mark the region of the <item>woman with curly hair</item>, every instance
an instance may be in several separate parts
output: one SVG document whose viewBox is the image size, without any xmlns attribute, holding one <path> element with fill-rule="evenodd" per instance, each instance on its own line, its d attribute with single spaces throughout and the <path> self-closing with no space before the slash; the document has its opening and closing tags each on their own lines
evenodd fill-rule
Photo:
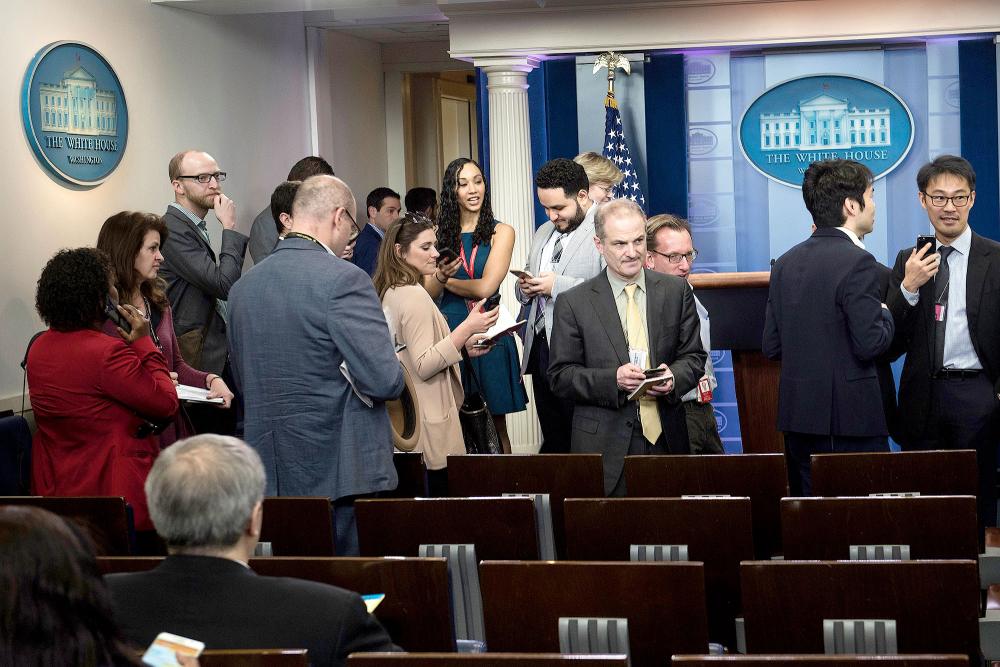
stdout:
<svg viewBox="0 0 1000 667">
<path fill-rule="evenodd" d="M 449 164 L 443 177 L 437 235 L 440 248 L 451 249 L 459 257 L 424 279 L 425 286 L 434 298 L 440 297 L 440 307 L 452 331 L 465 320 L 473 304 L 496 293 L 509 270 L 515 238 L 514 228 L 494 219 L 487 185 L 479 164 L 469 158 L 459 158 Z M 505 418 L 506 414 L 524 410 L 527 402 L 520 371 L 520 364 L 513 336 L 509 335 L 501 338 L 490 353 L 471 362 L 482 385 L 484 395 L 500 436 L 505 454 L 511 452 Z M 462 362 L 462 385 L 469 387 L 469 369 Z"/>
<path fill-rule="evenodd" d="M 110 257 L 115 276 L 114 281 L 121 303 L 135 307 L 151 324 L 151 338 L 163 354 L 172 375 L 180 384 L 208 388 L 210 398 L 223 398 L 223 407 L 230 407 L 233 394 L 221 376 L 196 370 L 188 365 L 182 357 L 176 339 L 165 281 L 157 276 L 163 260 L 160 250 L 168 235 L 166 224 L 159 216 L 149 213 L 123 211 L 108 218 L 104 223 L 98 236 L 97 247 Z M 180 410 L 175 418 L 160 435 L 160 447 L 166 447 L 181 438 L 193 435 L 193 430 Z M 109 321 L 104 324 L 105 333 L 115 336 L 115 325 Z"/>
<path fill-rule="evenodd" d="M 133 305 L 117 305 L 117 292 L 113 284 L 113 272 L 106 254 L 94 247 L 60 251 L 46 265 L 37 284 L 36 309 L 49 328 L 35 340 L 28 351 L 26 371 L 37 429 L 33 442 L 32 483 L 34 494 L 50 496 L 124 496 L 133 508 L 136 531 L 153 531 L 142 486 L 160 449 L 152 424 L 172 418 L 178 410 L 178 397 L 162 353 L 151 340 L 149 323 Z M 130 330 L 119 327 L 114 338 L 103 331 L 109 299 Z"/>
<path fill-rule="evenodd" d="M 24 667 L 44 667 L 58 665 L 81 667 L 115 667 L 140 664 L 131 650 L 124 644 L 114 619 L 109 595 L 101 578 L 92 548 L 87 537 L 52 513 L 30 506 L 0 507 L 0 620 L 0 664 Z"/>
</svg>

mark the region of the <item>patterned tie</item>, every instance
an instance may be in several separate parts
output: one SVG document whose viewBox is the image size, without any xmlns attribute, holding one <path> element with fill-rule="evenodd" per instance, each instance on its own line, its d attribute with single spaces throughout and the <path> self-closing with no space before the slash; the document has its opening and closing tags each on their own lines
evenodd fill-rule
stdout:
<svg viewBox="0 0 1000 667">
<path fill-rule="evenodd" d="M 222 319 L 224 323 L 228 323 L 228 315 L 226 303 L 220 299 L 215 299 L 215 305 L 216 311 Z M 210 239 L 207 228 L 207 224 L 204 220 L 200 220 L 196 225 L 203 237 L 206 243 L 210 245 Z"/>
<path fill-rule="evenodd" d="M 935 278 L 935 315 L 940 304 L 942 313 L 940 321 L 935 316 L 935 345 L 934 372 L 944 367 L 944 353 L 950 273 L 948 258 L 955 249 L 950 246 L 940 246 L 937 251 L 941 256 L 939 270 Z"/>
<path fill-rule="evenodd" d="M 639 306 L 635 295 L 638 285 L 630 284 L 624 287 L 628 300 L 626 314 L 627 343 L 630 349 L 646 352 L 647 363 L 651 362 L 648 352 L 648 342 L 645 328 L 642 321 Z M 655 445 L 662 432 L 659 414 L 655 397 L 646 395 L 639 400 L 639 415 L 644 437 L 651 443 Z"/>
<path fill-rule="evenodd" d="M 544 317 L 545 307 L 547 299 L 543 294 L 537 297 L 538 303 L 535 320 L 534 319 L 533 327 L 536 334 L 544 330 L 545 321 Z M 555 242 L 550 262 L 552 264 L 557 264 L 561 259 L 563 248 L 563 242 L 565 234 L 560 233 Z"/>
</svg>

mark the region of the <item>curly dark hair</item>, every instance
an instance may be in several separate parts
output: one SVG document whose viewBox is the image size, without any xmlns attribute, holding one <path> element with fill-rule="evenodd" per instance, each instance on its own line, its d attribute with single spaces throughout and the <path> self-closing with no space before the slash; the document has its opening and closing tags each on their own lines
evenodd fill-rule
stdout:
<svg viewBox="0 0 1000 667">
<path fill-rule="evenodd" d="M 561 158 L 556 158 L 544 164 L 539 170 L 534 179 L 535 186 L 540 189 L 548 189 L 561 188 L 567 198 L 575 198 L 580 191 L 588 191 L 590 184 L 585 168 L 572 160 Z"/>
<path fill-rule="evenodd" d="M 109 293 L 109 286 L 114 276 L 114 270 L 106 253 L 96 248 L 84 248 L 60 250 L 45 266 L 37 283 L 36 298 L 36 309 L 43 321 L 53 330 L 66 332 L 90 328 L 103 322 L 106 298 Z"/>
<path fill-rule="evenodd" d="M 0 508 L 0 561 L 5 565 L 0 570 L 0 665 L 138 665 L 124 644 L 114 619 L 110 597 L 101 577 L 90 541 L 86 535 L 56 515 L 39 508 L 15 505 Z"/>
<path fill-rule="evenodd" d="M 483 174 L 482 168 L 476 161 L 468 158 L 459 158 L 452 161 L 446 169 L 442 181 L 440 200 L 440 211 L 437 218 L 439 248 L 449 248 L 458 253 L 461 246 L 461 214 L 457 196 L 458 174 L 465 165 L 471 163 Z M 483 200 L 477 224 L 473 234 L 473 243 L 477 245 L 490 245 L 497 222 L 493 216 L 488 182 L 484 179 L 485 187 Z"/>
<path fill-rule="evenodd" d="M 160 216 L 150 213 L 122 211 L 108 218 L 104 223 L 99 233 L 96 247 L 106 253 L 110 258 L 115 274 L 115 284 L 120 299 L 125 300 L 136 288 L 161 312 L 170 305 L 166 293 L 166 282 L 161 278 L 145 281 L 137 285 L 138 279 L 135 270 L 135 260 L 141 250 L 147 233 L 152 230 L 159 234 L 161 248 L 166 242 L 168 235 L 168 229 Z"/>
</svg>

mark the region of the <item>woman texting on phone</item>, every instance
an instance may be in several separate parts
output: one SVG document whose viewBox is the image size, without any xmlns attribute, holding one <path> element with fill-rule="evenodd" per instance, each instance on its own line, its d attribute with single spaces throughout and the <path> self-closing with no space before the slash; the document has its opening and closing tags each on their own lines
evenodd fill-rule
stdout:
<svg viewBox="0 0 1000 667">
<path fill-rule="evenodd" d="M 515 238 L 514 228 L 494 219 L 487 185 L 480 166 L 469 158 L 459 158 L 449 164 L 443 177 L 438 225 L 439 248 L 453 252 L 458 258 L 436 270 L 425 279 L 424 283 L 431 295 L 440 299 L 440 307 L 452 330 L 462 322 L 474 304 L 495 294 L 509 271 Z M 520 372 L 520 364 L 513 336 L 508 335 L 500 338 L 490 353 L 472 362 L 506 454 L 511 450 L 505 419 L 506 414 L 524 410 L 527 402 Z M 462 374 L 464 386 L 468 386 L 468 372 L 463 363 Z"/>
<path fill-rule="evenodd" d="M 157 274 L 163 259 L 160 250 L 168 234 L 166 226 L 160 217 L 150 213 L 132 212 L 120 212 L 105 220 L 98 237 L 97 247 L 109 255 L 114 271 L 114 282 L 121 303 L 135 308 L 150 324 L 151 337 L 155 345 L 162 351 L 172 378 L 180 384 L 209 389 L 209 398 L 223 398 L 222 407 L 229 407 L 234 394 L 218 374 L 202 372 L 191 367 L 182 358 L 176 340 L 170 306 L 165 290 L 165 283 Z M 160 435 L 160 444 L 164 448 L 179 439 L 194 433 L 179 411 L 175 418 Z M 110 321 L 104 327 L 105 332 L 114 335 L 116 326 Z"/>
<path fill-rule="evenodd" d="M 397 345 L 407 346 L 398 354 L 414 385 L 419 412 L 420 433 L 416 450 L 423 453 L 432 497 L 442 495 L 447 489 L 446 463 L 448 454 L 462 454 L 466 452 L 458 411 L 464 396 L 457 365 L 462 360 L 461 349 L 465 349 L 470 357 L 475 358 L 488 353 L 492 347 L 475 346 L 483 334 L 498 318 L 498 310 L 482 311 L 483 298 L 452 330 L 421 283 L 425 276 L 431 276 L 438 270 L 435 227 L 433 223 L 419 214 L 407 213 L 405 217 L 391 224 L 380 247 L 377 265 L 373 280 Z"/>
</svg>

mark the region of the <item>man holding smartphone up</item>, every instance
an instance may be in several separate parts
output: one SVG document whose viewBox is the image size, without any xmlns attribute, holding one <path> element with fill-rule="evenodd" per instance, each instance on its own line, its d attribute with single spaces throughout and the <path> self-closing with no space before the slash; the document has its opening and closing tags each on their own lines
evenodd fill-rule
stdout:
<svg viewBox="0 0 1000 667">
<path fill-rule="evenodd" d="M 980 527 L 996 525 L 997 410 L 1000 382 L 1000 310 L 996 299 L 1000 291 L 1000 244 L 973 233 L 967 222 L 975 201 L 976 175 L 970 163 L 959 156 L 943 155 L 922 167 L 917 174 L 918 198 L 935 232 L 934 238 L 899 252 L 887 301 L 897 323 L 896 344 L 906 355 L 899 391 L 899 435 L 901 446 L 907 450 L 944 449 L 974 449 L 977 453 L 980 484 L 978 502 Z"/>
</svg>

